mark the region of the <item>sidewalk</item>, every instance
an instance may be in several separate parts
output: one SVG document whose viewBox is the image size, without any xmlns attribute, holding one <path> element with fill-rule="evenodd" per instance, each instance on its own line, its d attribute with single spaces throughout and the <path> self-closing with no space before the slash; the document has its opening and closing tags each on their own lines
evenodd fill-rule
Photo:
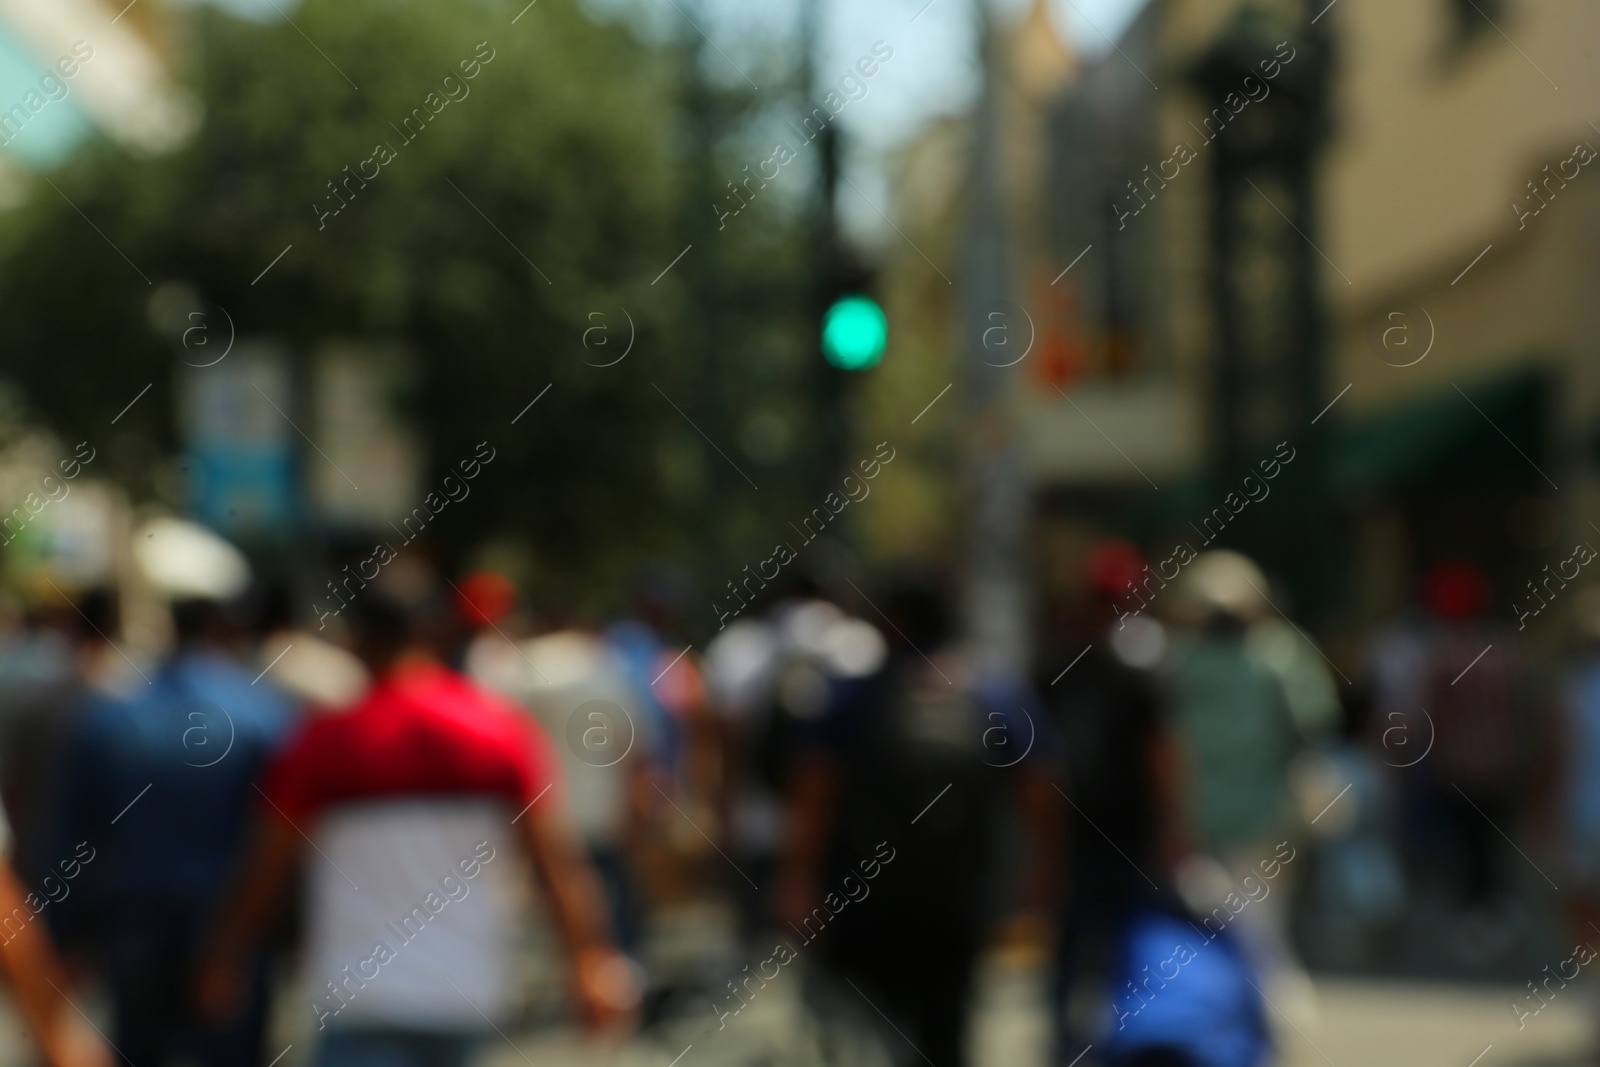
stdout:
<svg viewBox="0 0 1600 1067">
<path fill-rule="evenodd" d="M 1518 992 L 1514 987 L 1380 982 L 1342 979 L 1316 982 L 1322 1024 L 1284 1049 L 1280 1067 L 1565 1067 L 1594 1063 L 1596 1046 L 1583 1013 L 1582 991 L 1575 985 L 1566 1001 L 1559 998 L 1520 1031 L 1509 1005 Z M 1039 986 L 1033 975 L 992 972 L 987 976 L 975 1028 L 976 1067 L 1045 1067 L 1048 1038 Z M 759 1000 L 740 1021 L 745 1032 L 734 1035 L 732 1027 L 712 1041 L 696 1041 L 675 1067 L 719 1067 L 730 1064 L 814 1064 L 808 1040 L 796 1039 L 793 1006 L 775 998 L 764 1014 L 755 1015 Z M 483 1067 L 580 1067 L 667 1067 L 692 1041 L 686 1040 L 671 1048 L 637 1041 L 607 1056 L 561 1036 L 512 1035 L 521 1053 L 497 1038 L 487 1051 Z"/>
<path fill-rule="evenodd" d="M 1325 979 L 1316 981 L 1321 1024 L 1293 1040 L 1284 1050 L 1278 1067 L 1575 1067 L 1596 1062 L 1595 1028 L 1587 1020 L 1583 1008 L 1596 994 L 1575 983 L 1519 1031 L 1510 1004 L 1524 991 L 1511 986 Z M 798 983 L 775 983 L 725 1030 L 716 1031 L 709 1001 L 702 1019 L 690 1016 L 649 1036 L 610 1046 L 586 1042 L 567 1029 L 510 1030 L 487 1041 L 479 1067 L 675 1067 L 693 1067 L 731 1067 L 750 1063 L 773 1067 L 821 1067 L 821 1036 L 799 1009 Z M 975 1067 L 1046 1067 L 1048 1036 L 1042 986 L 1035 971 L 994 966 L 984 976 L 974 1023 Z M 269 1057 L 292 1045 L 275 1067 L 302 1067 L 310 1050 L 309 1012 L 291 999 L 280 1000 Z M 18 1017 L 7 996 L 0 999 L 0 1067 L 21 1067 L 34 1061 Z M 840 1061 L 851 1067 L 874 1067 L 863 1049 L 849 1049 Z M 85 1006 L 103 1027 L 103 1014 L 92 1004 Z"/>
</svg>

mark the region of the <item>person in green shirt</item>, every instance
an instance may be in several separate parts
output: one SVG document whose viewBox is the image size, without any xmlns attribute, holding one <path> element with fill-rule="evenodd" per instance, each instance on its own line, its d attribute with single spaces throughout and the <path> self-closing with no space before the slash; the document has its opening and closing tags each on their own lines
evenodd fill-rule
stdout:
<svg viewBox="0 0 1600 1067">
<path fill-rule="evenodd" d="M 1297 1023 L 1312 1021 L 1315 1013 L 1311 984 L 1288 942 L 1287 911 L 1299 817 L 1290 783 L 1290 768 L 1305 743 L 1282 671 L 1249 638 L 1252 625 L 1271 612 L 1267 579 L 1251 560 L 1233 551 L 1203 553 L 1188 566 L 1179 594 L 1191 632 L 1175 644 L 1165 673 L 1171 722 L 1181 755 L 1185 823 L 1195 855 L 1179 869 L 1179 889 L 1188 904 L 1211 925 L 1230 926 L 1269 985 L 1268 996 Z M 1285 871 L 1269 883 L 1260 876 L 1263 861 Z"/>
</svg>

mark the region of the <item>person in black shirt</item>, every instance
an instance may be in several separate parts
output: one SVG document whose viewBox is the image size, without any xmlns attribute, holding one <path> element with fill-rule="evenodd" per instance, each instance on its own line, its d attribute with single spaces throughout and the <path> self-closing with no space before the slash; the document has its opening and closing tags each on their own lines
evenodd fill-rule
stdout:
<svg viewBox="0 0 1600 1067">
<path fill-rule="evenodd" d="M 1107 541 L 1088 553 L 1087 595 L 1075 604 L 1059 597 L 1047 606 L 1036 685 L 1047 705 L 1057 739 L 1054 773 L 1065 802 L 1066 848 L 1057 909 L 1058 1052 L 1064 1064 L 1085 1047 L 1116 945 L 1129 914 L 1142 907 L 1169 907 L 1174 903 L 1166 873 L 1182 853 L 1176 807 L 1178 758 L 1163 723 L 1158 689 L 1147 670 L 1160 660 L 1166 641 L 1157 621 L 1119 609 L 1119 599 L 1142 574 L 1139 550 L 1124 542 Z"/>
<path fill-rule="evenodd" d="M 1008 787 L 1019 788 L 1024 819 L 1038 841 L 1040 781 L 1033 758 L 1016 759 L 998 740 L 1016 738 L 1019 751 L 1032 734 L 1026 719 L 1042 717 L 1023 677 L 982 670 L 950 643 L 942 597 L 930 583 L 904 582 L 878 601 L 888 621 L 889 658 L 871 677 L 836 684 L 833 699 L 815 724 L 796 762 L 790 785 L 791 821 L 778 887 L 778 911 L 796 935 L 795 952 L 810 954 L 868 1020 L 888 1019 L 884 1045 L 896 1063 L 934 1062 L 939 1067 L 962 1067 L 965 1057 L 969 992 L 986 931 L 984 899 L 995 869 L 994 842 Z"/>
</svg>

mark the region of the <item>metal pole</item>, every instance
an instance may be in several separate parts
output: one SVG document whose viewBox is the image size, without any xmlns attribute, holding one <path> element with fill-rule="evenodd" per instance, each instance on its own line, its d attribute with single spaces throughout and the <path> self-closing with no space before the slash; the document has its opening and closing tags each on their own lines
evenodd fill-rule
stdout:
<svg viewBox="0 0 1600 1067">
<path fill-rule="evenodd" d="M 965 439 L 965 489 L 971 508 L 964 610 L 966 633 L 980 661 L 1022 668 L 1027 663 L 1027 609 L 1022 572 L 1029 496 L 1014 435 L 1011 370 L 994 366 L 997 361 L 984 343 L 985 331 L 1008 319 L 1013 306 L 999 168 L 998 63 L 996 44 L 984 0 L 975 0 L 983 75 L 983 90 L 976 118 L 973 192 L 963 274 L 961 307 L 964 323 Z"/>
</svg>

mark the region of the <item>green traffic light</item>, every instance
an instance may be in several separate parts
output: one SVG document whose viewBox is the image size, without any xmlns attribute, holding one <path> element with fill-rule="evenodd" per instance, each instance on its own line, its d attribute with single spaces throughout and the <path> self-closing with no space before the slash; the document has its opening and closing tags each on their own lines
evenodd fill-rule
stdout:
<svg viewBox="0 0 1600 1067">
<path fill-rule="evenodd" d="M 837 300 L 825 313 L 822 326 L 822 347 L 825 358 L 832 365 L 841 369 L 855 371 L 868 369 L 878 364 L 886 348 L 887 336 L 887 321 L 882 309 L 871 298 L 853 294 Z"/>
</svg>

